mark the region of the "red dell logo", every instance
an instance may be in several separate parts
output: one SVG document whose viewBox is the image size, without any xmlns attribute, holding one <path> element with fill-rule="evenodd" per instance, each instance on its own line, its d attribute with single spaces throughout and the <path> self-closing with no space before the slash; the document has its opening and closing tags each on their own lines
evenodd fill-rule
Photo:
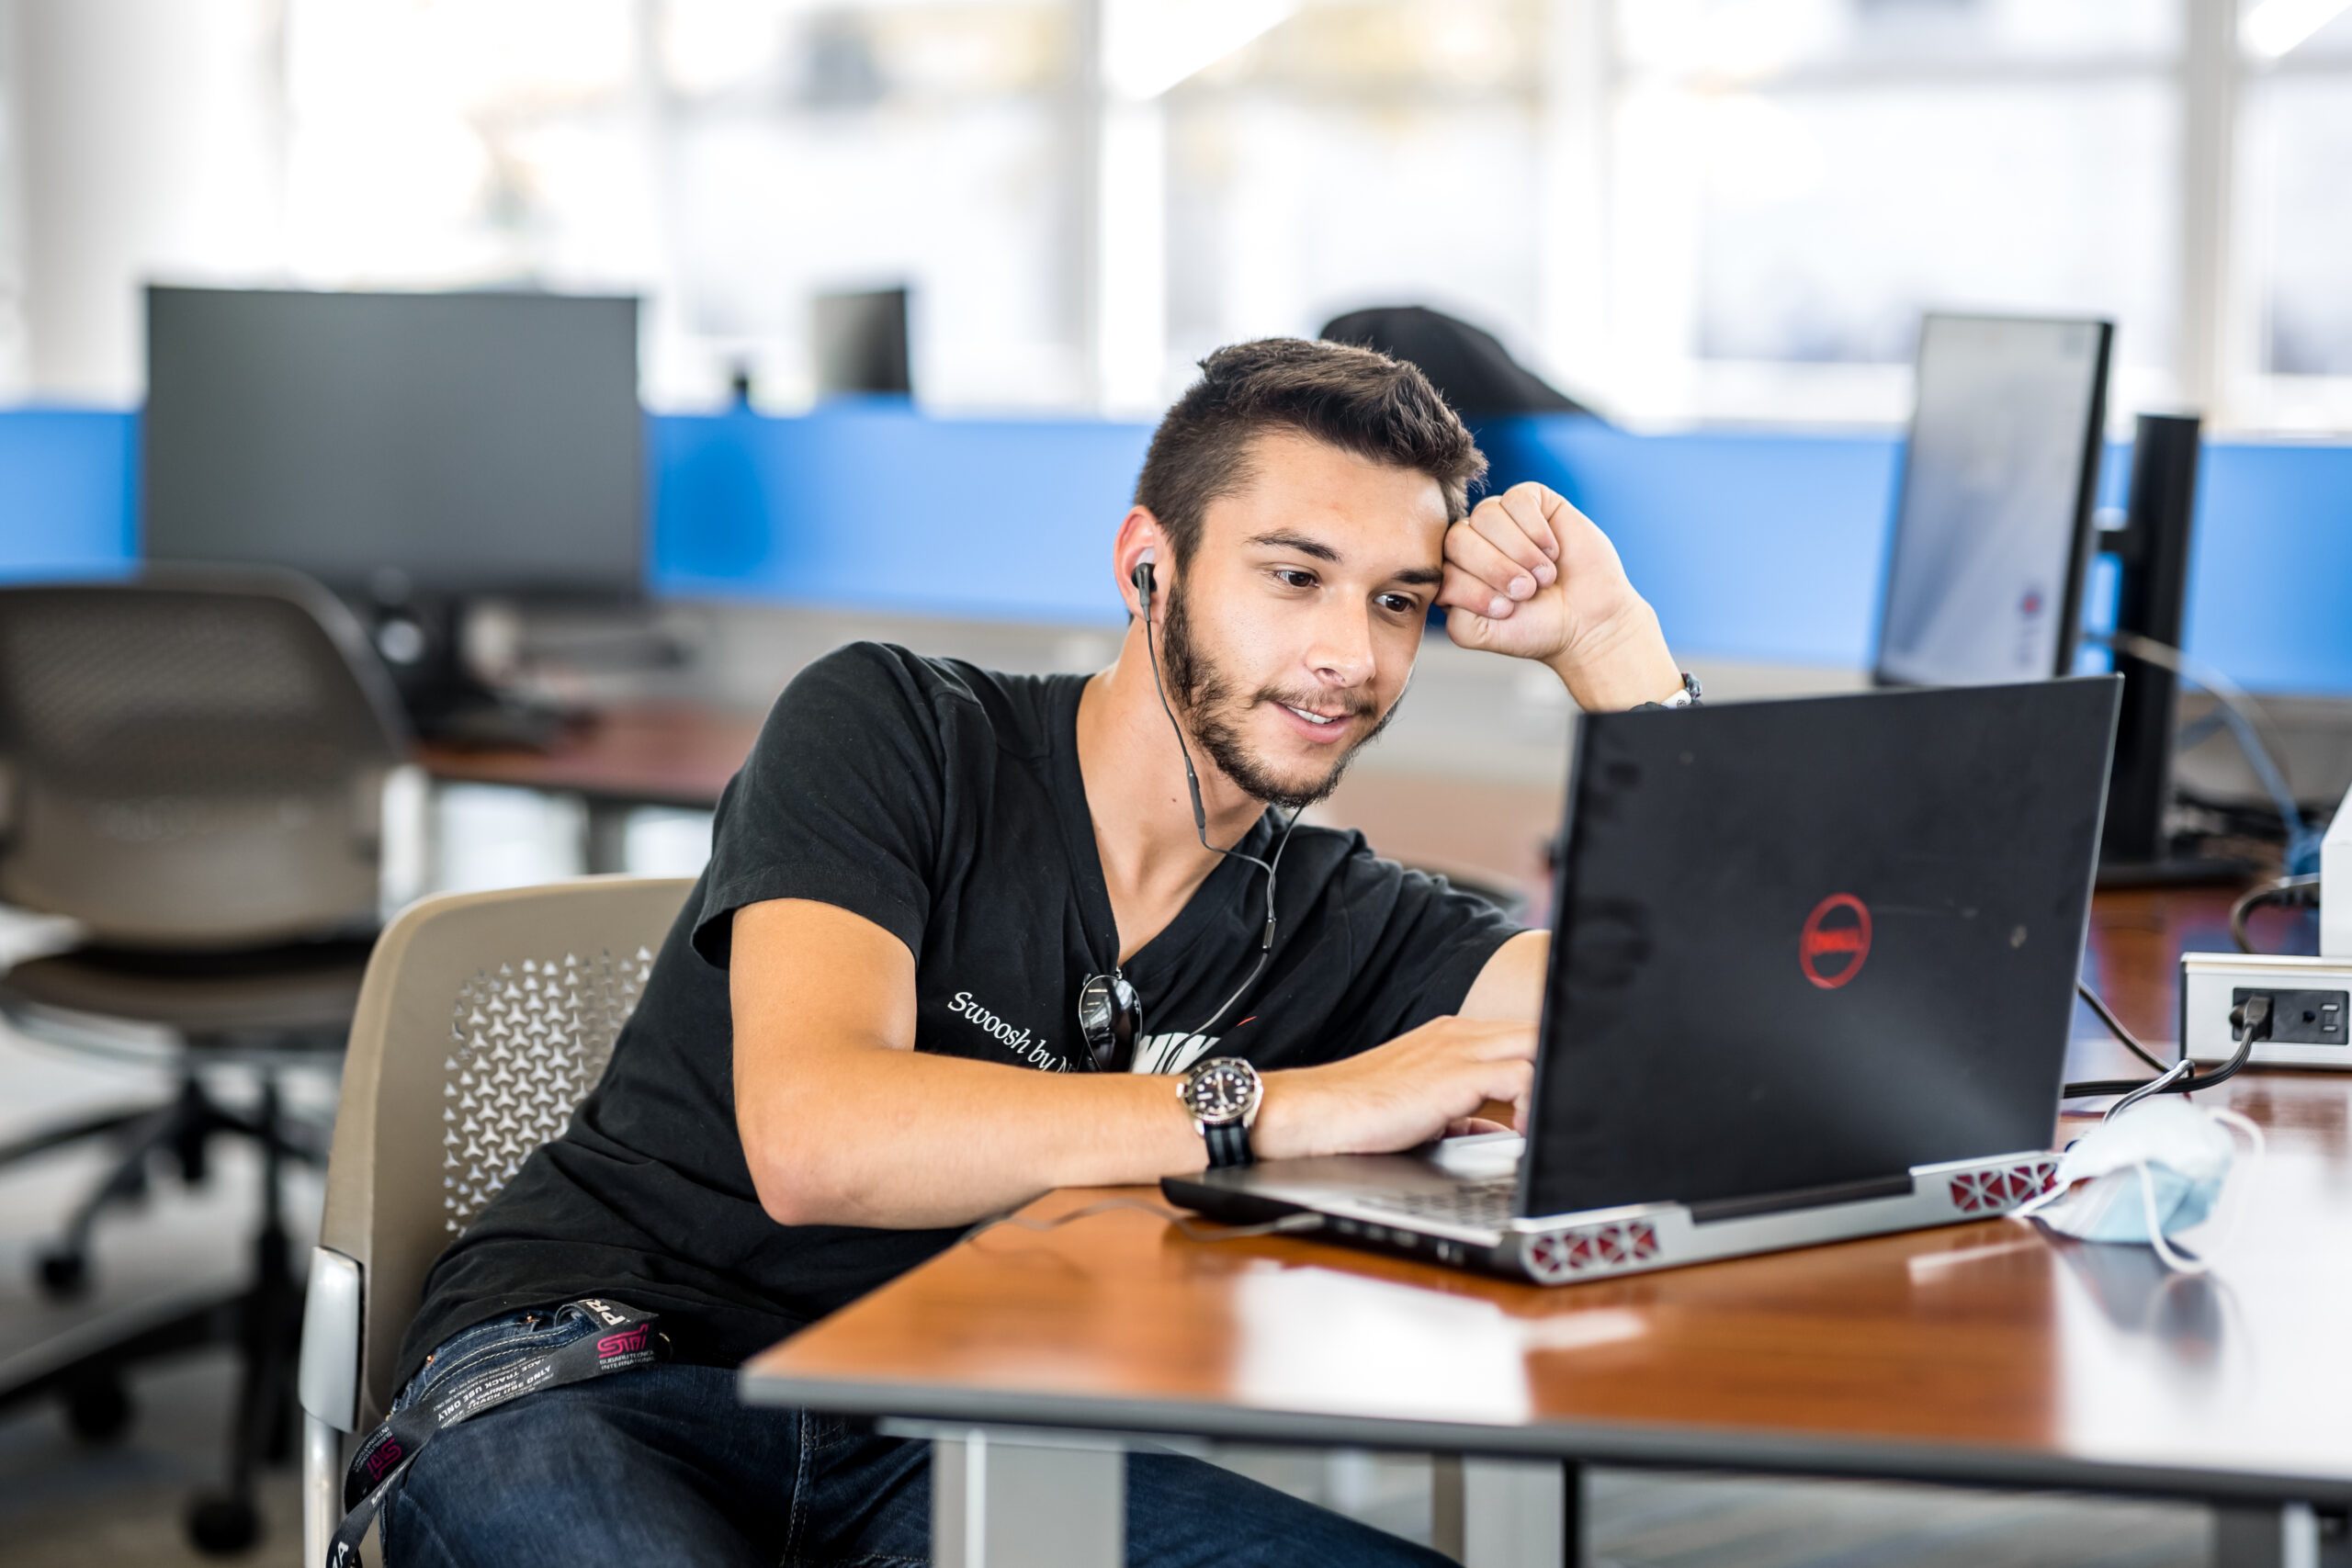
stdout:
<svg viewBox="0 0 2352 1568">
<path fill-rule="evenodd" d="M 1871 948 L 1872 926 L 1869 909 L 1857 897 L 1840 893 L 1821 900 L 1804 922 L 1800 937 L 1799 964 L 1808 982 L 1820 988 L 1834 989 L 1845 986 L 1861 971 Z"/>
</svg>

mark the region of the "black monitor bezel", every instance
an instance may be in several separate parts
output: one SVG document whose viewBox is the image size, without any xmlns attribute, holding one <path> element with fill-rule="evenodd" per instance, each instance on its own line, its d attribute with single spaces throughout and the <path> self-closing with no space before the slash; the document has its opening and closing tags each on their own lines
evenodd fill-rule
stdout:
<svg viewBox="0 0 2352 1568">
<path fill-rule="evenodd" d="M 136 554 L 141 564 L 166 567 L 185 564 L 190 558 L 153 556 L 150 514 L 154 490 L 146 391 L 153 381 L 153 320 L 157 296 L 166 294 L 392 301 L 525 298 L 625 308 L 628 311 L 634 368 L 641 376 L 644 298 L 636 294 L 536 289 L 339 289 L 288 288 L 230 288 L 149 281 L 142 288 L 142 352 L 145 371 L 137 445 L 139 478 Z M 421 581 L 414 582 L 408 601 L 427 606 L 495 601 L 588 607 L 639 607 L 651 600 L 651 499 L 649 491 L 649 414 L 637 394 L 638 416 L 630 426 L 630 523 L 634 569 L 626 583 L 616 577 L 604 582 L 486 576 L 463 581 Z M 312 579 L 351 604 L 382 606 L 372 582 L 318 577 Z M 254 563 L 309 572 L 300 563 Z"/>
</svg>

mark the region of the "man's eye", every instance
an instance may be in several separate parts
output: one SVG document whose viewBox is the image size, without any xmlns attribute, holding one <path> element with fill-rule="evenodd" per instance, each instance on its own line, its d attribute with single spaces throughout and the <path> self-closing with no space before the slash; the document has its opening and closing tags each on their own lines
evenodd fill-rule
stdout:
<svg viewBox="0 0 2352 1568">
<path fill-rule="evenodd" d="M 1418 603 L 1412 596 L 1393 593 L 1379 596 L 1378 602 L 1384 609 L 1399 615 L 1407 615 L 1416 613 L 1419 607 Z"/>
<path fill-rule="evenodd" d="M 1314 587 L 1316 580 L 1311 572 L 1296 569 L 1275 569 L 1274 574 L 1285 586 L 1301 589 Z"/>
</svg>

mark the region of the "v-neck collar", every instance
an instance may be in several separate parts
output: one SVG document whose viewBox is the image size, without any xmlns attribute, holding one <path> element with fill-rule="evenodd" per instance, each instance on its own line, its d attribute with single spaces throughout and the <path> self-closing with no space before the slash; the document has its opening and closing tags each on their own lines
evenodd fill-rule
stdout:
<svg viewBox="0 0 2352 1568">
<path fill-rule="evenodd" d="M 1223 856 L 1170 921 L 1123 964 L 1118 962 L 1119 938 L 1102 864 L 1080 759 L 1077 728 L 1079 707 L 1089 677 L 1067 677 L 1054 693 L 1054 710 L 1048 717 L 1052 742 L 1047 764 L 1060 808 L 1057 812 L 1080 906 L 1090 958 L 1104 973 L 1118 969 L 1134 981 L 1137 974 L 1160 976 L 1219 918 L 1242 913 L 1243 883 L 1257 868 L 1231 855 Z M 1234 849 L 1262 860 L 1272 847 L 1273 812 L 1262 812 Z"/>
</svg>

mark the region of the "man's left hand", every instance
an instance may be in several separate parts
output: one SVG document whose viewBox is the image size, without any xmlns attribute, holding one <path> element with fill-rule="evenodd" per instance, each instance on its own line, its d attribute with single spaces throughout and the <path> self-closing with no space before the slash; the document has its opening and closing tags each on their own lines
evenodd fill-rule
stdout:
<svg viewBox="0 0 2352 1568">
<path fill-rule="evenodd" d="M 1436 603 L 1448 609 L 1447 632 L 1461 646 L 1544 662 L 1560 675 L 1579 705 L 1589 710 L 1627 707 L 1668 697 L 1681 682 L 1653 610 L 1632 587 L 1613 546 L 1598 526 L 1562 496 L 1542 485 L 1525 481 L 1483 502 L 1446 533 L 1444 578 Z"/>
</svg>

